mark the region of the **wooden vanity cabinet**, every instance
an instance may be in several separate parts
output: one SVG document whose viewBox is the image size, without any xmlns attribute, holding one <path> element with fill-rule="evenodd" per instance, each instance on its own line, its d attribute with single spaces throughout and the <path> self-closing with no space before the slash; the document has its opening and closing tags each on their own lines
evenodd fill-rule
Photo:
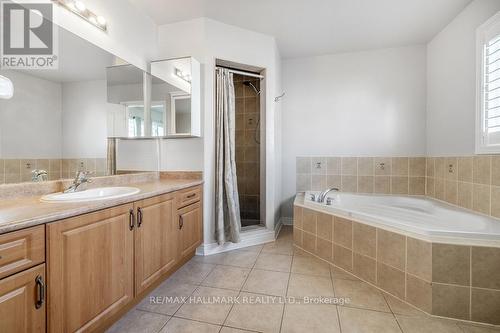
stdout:
<svg viewBox="0 0 500 333">
<path fill-rule="evenodd" d="M 134 299 L 134 249 L 133 204 L 128 204 L 68 219 L 53 223 L 47 224 L 48 297 L 48 332 L 86 332 L 93 331 L 105 321 L 113 316 Z"/>
<path fill-rule="evenodd" d="M 45 332 L 46 326 L 46 315 L 44 298 L 45 280 L 45 264 L 41 264 L 32 268 L 0 280 L 0 332 L 25 333 L 30 333 L 32 332 L 41 333 Z"/>
<path fill-rule="evenodd" d="M 137 202 L 51 223 L 46 226 L 47 242 L 48 314 L 48 332 L 85 332 L 102 331 L 164 279 L 190 258 L 202 241 L 202 222 L 201 185 L 180 191 L 145 199 Z"/>
<path fill-rule="evenodd" d="M 179 254 L 181 258 L 184 258 L 192 253 L 202 242 L 203 235 L 202 214 L 201 202 L 198 202 L 182 208 L 178 212 L 178 227 L 180 236 L 179 237 Z"/>
<path fill-rule="evenodd" d="M 134 204 L 136 215 L 135 246 L 135 294 L 138 295 L 159 279 L 163 275 L 173 268 L 177 261 L 177 243 L 175 194 L 167 194 L 141 201 Z"/>
</svg>

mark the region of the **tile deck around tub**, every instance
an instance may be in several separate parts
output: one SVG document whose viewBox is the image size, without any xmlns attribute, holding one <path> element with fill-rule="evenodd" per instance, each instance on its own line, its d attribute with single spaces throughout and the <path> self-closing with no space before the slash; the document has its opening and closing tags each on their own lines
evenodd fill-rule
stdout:
<svg viewBox="0 0 500 333">
<path fill-rule="evenodd" d="M 278 240 L 272 243 L 210 256 L 196 256 L 149 295 L 167 299 L 172 296 L 171 303 L 156 304 L 147 297 L 111 328 L 107 332 L 151 332 L 155 333 L 202 332 L 240 333 L 251 332 L 345 332 L 401 332 L 405 333 L 422 332 L 464 332 L 487 333 L 500 332 L 500 327 L 481 325 L 460 321 L 434 318 L 362 281 L 350 274 L 300 250 L 292 247 L 293 239 L 291 227 L 283 227 Z M 299 302 L 299 297 L 305 296 L 338 297 L 349 298 L 350 302 L 341 305 L 331 304 L 318 304 Z M 227 298 L 223 304 L 205 304 L 194 302 L 196 296 L 204 296 L 208 299 Z M 239 299 L 256 300 L 251 304 L 230 302 L 230 297 L 236 295 Z M 292 295 L 296 296 L 295 303 L 282 301 L 285 294 L 291 300 Z M 423 274 L 427 274 L 424 268 L 420 270 Z M 280 263 L 275 266 L 271 263 Z"/>
</svg>

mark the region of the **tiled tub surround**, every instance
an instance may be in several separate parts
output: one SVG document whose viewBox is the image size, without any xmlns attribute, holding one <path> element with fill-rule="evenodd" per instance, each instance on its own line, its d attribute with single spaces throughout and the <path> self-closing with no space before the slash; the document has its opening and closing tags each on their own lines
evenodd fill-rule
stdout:
<svg viewBox="0 0 500 333">
<path fill-rule="evenodd" d="M 430 197 L 480 213 L 500 218 L 500 156 L 479 155 L 481 156 L 449 157 L 428 157 L 426 164 L 426 195 Z"/>
<path fill-rule="evenodd" d="M 426 157 L 296 157 L 296 188 L 297 192 L 309 190 L 323 190 L 328 187 L 336 187 L 345 192 L 411 195 L 425 195 Z"/>
<path fill-rule="evenodd" d="M 83 159 L 0 159 L 0 184 L 7 184 L 25 182 L 31 182 L 32 176 L 32 171 L 36 169 L 42 169 L 48 171 L 49 180 L 57 180 L 75 177 L 74 176 L 77 171 L 90 171 L 96 176 L 104 176 L 106 173 L 107 162 L 106 158 L 87 158 Z"/>
<path fill-rule="evenodd" d="M 500 248 L 443 244 L 430 242 L 401 233 L 394 232 L 307 208 L 303 206 L 303 196 L 297 196 L 294 208 L 294 244 L 302 249 L 351 273 L 363 280 L 432 315 L 500 325 Z"/>
</svg>

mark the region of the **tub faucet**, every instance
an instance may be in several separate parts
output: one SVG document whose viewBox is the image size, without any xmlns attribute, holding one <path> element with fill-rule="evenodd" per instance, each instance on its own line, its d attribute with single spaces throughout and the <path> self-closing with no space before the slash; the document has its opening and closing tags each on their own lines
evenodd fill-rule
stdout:
<svg viewBox="0 0 500 333">
<path fill-rule="evenodd" d="M 32 171 L 32 181 L 34 182 L 38 182 L 47 181 L 48 179 L 48 174 L 46 170 L 36 169 Z"/>
<path fill-rule="evenodd" d="M 337 191 L 338 193 L 339 189 L 334 187 L 332 188 L 330 188 L 324 191 L 318 195 L 317 200 L 318 203 L 323 203 L 327 194 L 332 191 Z"/>
<path fill-rule="evenodd" d="M 91 183 L 92 181 L 88 177 L 91 173 L 92 172 L 84 171 L 78 171 L 74 180 L 73 181 L 72 185 L 70 185 L 65 191 L 64 189 L 64 193 L 68 193 L 77 192 L 80 186 L 85 183 Z"/>
</svg>

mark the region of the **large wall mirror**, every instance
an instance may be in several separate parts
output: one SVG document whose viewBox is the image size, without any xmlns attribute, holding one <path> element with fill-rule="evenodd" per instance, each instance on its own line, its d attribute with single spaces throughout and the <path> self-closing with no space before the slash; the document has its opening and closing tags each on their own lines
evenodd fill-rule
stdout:
<svg viewBox="0 0 500 333">
<path fill-rule="evenodd" d="M 136 119 L 136 123 L 129 122 L 129 130 L 139 135 L 144 129 L 143 77 L 147 75 L 140 69 L 128 64 L 115 66 L 124 62 L 108 52 L 59 27 L 59 69 L 43 70 L 0 70 L 0 74 L 13 82 L 15 94 L 9 99 L 0 99 L 0 184 L 34 181 L 34 170 L 44 170 L 48 174 L 43 180 L 55 180 L 74 177 L 76 172 L 82 170 L 91 172 L 96 176 L 115 174 L 121 168 L 116 163 L 117 140 L 108 138 L 113 132 L 118 122 L 114 117 L 121 109 L 121 105 L 114 102 L 124 100 L 130 103 L 125 105 L 131 117 Z M 113 103 L 108 102 L 109 95 L 113 95 Z M 157 131 L 161 131 L 160 123 Z"/>
<path fill-rule="evenodd" d="M 189 57 L 185 58 L 173 59 L 151 62 L 151 73 L 145 73 L 130 65 L 115 66 L 107 68 L 107 81 L 108 103 L 115 105 L 110 112 L 108 131 L 111 137 L 120 138 L 172 138 L 200 136 L 200 65 L 194 58 Z"/>
</svg>

